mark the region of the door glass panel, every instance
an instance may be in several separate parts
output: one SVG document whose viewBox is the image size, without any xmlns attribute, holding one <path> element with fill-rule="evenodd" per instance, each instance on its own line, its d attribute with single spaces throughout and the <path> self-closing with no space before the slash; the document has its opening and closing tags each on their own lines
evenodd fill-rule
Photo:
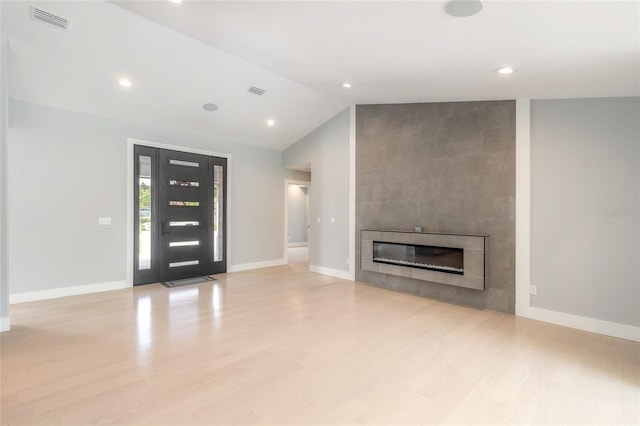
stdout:
<svg viewBox="0 0 640 426">
<path fill-rule="evenodd" d="M 172 159 L 168 162 L 172 165 L 177 165 L 191 167 L 198 167 L 201 165 L 199 164 L 200 163 L 187 161 L 177 160 Z"/>
<path fill-rule="evenodd" d="M 169 243 L 169 247 L 175 247 L 192 246 L 196 246 L 200 244 L 201 243 L 197 240 L 193 240 L 195 241 L 173 241 Z"/>
<path fill-rule="evenodd" d="M 152 198 L 151 187 L 152 183 L 151 178 L 151 156 L 139 156 L 138 160 L 139 164 L 138 187 L 139 198 L 138 225 L 139 234 L 138 255 L 138 270 L 147 270 L 151 268 L 151 243 L 152 211 L 151 206 Z"/>
<path fill-rule="evenodd" d="M 171 221 L 170 224 L 171 227 L 194 226 L 199 226 L 199 221 Z"/>
<path fill-rule="evenodd" d="M 200 183 L 196 181 L 190 181 L 174 179 L 169 180 L 169 186 L 191 187 L 199 187 Z"/>
<path fill-rule="evenodd" d="M 197 265 L 199 264 L 199 260 L 190 260 L 192 261 L 187 261 L 175 262 L 169 263 L 169 267 L 171 268 L 176 267 L 190 266 Z"/>
<path fill-rule="evenodd" d="M 196 207 L 200 206 L 200 202 L 198 201 L 179 201 L 171 200 L 173 201 L 169 201 L 169 205 L 172 206 L 179 206 L 192 207 Z"/>
<path fill-rule="evenodd" d="M 214 248 L 213 253 L 215 262 L 222 261 L 223 257 L 224 225 L 223 227 L 224 219 L 223 215 L 224 209 L 224 196 L 223 192 L 224 188 L 224 170 L 223 166 L 214 165 L 214 177 L 213 224 L 213 236 Z"/>
</svg>

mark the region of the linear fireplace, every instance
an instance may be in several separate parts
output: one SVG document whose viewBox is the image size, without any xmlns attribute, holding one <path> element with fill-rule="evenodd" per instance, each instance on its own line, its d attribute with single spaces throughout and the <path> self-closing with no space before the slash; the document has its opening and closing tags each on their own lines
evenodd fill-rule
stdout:
<svg viewBox="0 0 640 426">
<path fill-rule="evenodd" d="M 385 275 L 393 275 L 427 282 L 444 284 L 476 290 L 482 290 L 486 288 L 487 275 L 488 235 L 482 235 L 394 231 L 362 229 L 361 234 L 361 269 Z"/>
<path fill-rule="evenodd" d="M 464 273 L 464 250 L 460 248 L 454 248 L 425 245 L 373 241 L 373 262 L 404 266 L 423 269 L 463 275 Z"/>
</svg>

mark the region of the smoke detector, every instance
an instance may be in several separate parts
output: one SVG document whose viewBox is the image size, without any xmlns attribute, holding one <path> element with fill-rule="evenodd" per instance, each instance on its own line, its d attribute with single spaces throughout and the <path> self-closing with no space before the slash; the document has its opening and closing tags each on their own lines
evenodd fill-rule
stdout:
<svg viewBox="0 0 640 426">
<path fill-rule="evenodd" d="M 445 11 L 450 15 L 456 17 L 467 17 L 472 16 L 480 12 L 483 8 L 484 4 L 482 0 L 449 0 L 445 6 Z"/>
</svg>

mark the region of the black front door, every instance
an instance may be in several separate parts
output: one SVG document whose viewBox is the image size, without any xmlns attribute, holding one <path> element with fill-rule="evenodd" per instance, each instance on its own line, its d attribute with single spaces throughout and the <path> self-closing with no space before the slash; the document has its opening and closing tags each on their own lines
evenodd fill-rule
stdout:
<svg viewBox="0 0 640 426">
<path fill-rule="evenodd" d="M 163 149 L 136 147 L 136 166 L 143 161 L 151 163 L 151 167 L 137 167 L 148 171 L 137 173 L 136 208 L 136 240 L 137 258 L 134 264 L 137 269 L 134 273 L 134 284 L 174 280 L 226 272 L 226 159 Z M 146 185 L 142 186 L 143 179 Z"/>
<path fill-rule="evenodd" d="M 194 277 L 209 274 L 212 257 L 211 233 L 213 220 L 212 207 L 212 188 L 208 183 L 213 181 L 209 167 L 209 157 L 201 155 L 164 150 L 159 151 L 159 204 L 157 214 L 160 226 L 159 243 L 159 281 L 166 281 Z"/>
</svg>

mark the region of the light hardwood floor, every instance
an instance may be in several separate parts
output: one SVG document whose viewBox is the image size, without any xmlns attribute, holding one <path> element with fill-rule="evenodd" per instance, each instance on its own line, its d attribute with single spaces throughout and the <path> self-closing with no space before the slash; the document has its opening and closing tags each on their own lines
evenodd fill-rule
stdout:
<svg viewBox="0 0 640 426">
<path fill-rule="evenodd" d="M 170 289 L 155 284 L 124 290 L 12 305 L 13 330 L 2 334 L 2 424 L 180 424 L 579 424 L 640 424 L 640 344 L 492 312 L 451 305 L 311 273 L 301 264 L 219 276 L 217 283 Z"/>
</svg>

